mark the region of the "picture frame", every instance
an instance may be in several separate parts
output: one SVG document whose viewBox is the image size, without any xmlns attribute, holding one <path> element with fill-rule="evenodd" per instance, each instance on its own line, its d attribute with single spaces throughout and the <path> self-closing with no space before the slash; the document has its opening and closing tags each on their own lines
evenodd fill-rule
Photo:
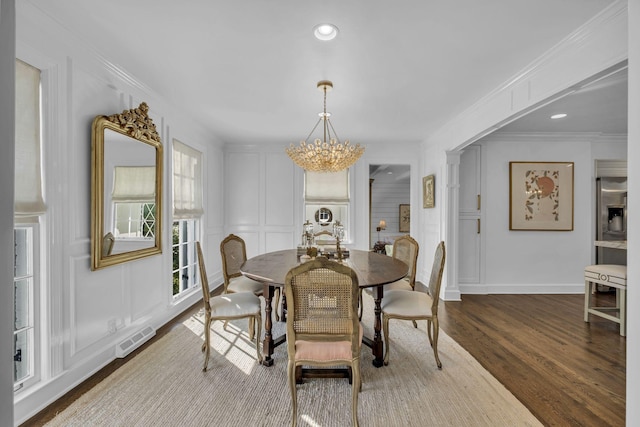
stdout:
<svg viewBox="0 0 640 427">
<path fill-rule="evenodd" d="M 509 230 L 558 231 L 572 231 L 574 226 L 574 162 L 540 162 L 510 161 L 509 166 L 509 185 L 510 189 L 509 206 Z"/>
<path fill-rule="evenodd" d="M 410 232 L 410 204 L 399 204 L 399 232 Z"/>
<path fill-rule="evenodd" d="M 435 190 L 434 185 L 435 177 L 433 174 L 423 177 L 423 208 L 435 208 Z"/>
</svg>

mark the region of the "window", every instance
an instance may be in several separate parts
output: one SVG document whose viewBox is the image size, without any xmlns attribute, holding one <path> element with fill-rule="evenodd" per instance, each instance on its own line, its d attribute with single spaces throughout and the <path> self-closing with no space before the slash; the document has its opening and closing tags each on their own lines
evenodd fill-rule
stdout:
<svg viewBox="0 0 640 427">
<path fill-rule="evenodd" d="M 18 391 L 36 382 L 40 379 L 40 308 L 39 300 L 41 283 L 39 272 L 40 261 L 39 224 L 46 210 L 42 193 L 41 144 L 41 111 L 40 70 L 16 59 L 16 92 L 15 161 L 14 230 L 14 390 Z"/>
<path fill-rule="evenodd" d="M 172 236 L 173 240 L 172 248 L 173 254 L 173 295 L 176 296 L 198 284 L 197 275 L 198 270 L 195 243 L 198 239 L 199 233 L 199 220 L 186 219 L 184 220 L 178 220 L 173 222 Z"/>
<path fill-rule="evenodd" d="M 173 144 L 173 216 L 174 220 L 172 230 L 173 276 L 173 296 L 177 297 L 198 284 L 196 250 L 195 243 L 199 240 L 200 232 L 200 219 L 203 213 L 202 200 L 202 153 L 174 139 Z"/>
<path fill-rule="evenodd" d="M 36 290 L 35 286 L 36 280 L 34 256 L 34 227 L 27 225 L 25 226 L 15 226 L 14 231 L 14 389 L 18 390 L 29 380 L 37 377 L 35 364 L 37 351 L 36 344 L 36 314 L 35 310 L 36 304 L 35 300 Z"/>
<path fill-rule="evenodd" d="M 114 226 L 115 234 L 116 238 L 138 238 L 155 240 L 155 217 L 156 207 L 155 203 L 145 203 L 128 202 L 124 203 L 114 203 L 115 214 L 114 217 L 115 221 Z"/>
<path fill-rule="evenodd" d="M 155 181 L 156 169 L 152 166 L 116 166 L 114 170 L 114 189 L 111 198 L 114 212 L 113 216 L 114 220 L 113 228 L 116 239 L 144 239 L 155 240 L 156 211 L 155 198 Z"/>
</svg>

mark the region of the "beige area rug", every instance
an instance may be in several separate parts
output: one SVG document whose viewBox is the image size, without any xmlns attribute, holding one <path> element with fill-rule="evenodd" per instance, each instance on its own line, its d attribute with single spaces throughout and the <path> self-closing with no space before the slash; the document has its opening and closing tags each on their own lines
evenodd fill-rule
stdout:
<svg viewBox="0 0 640 427">
<path fill-rule="evenodd" d="M 231 322 L 225 332 L 220 321 L 213 324 L 212 349 L 208 372 L 201 371 L 203 359 L 201 348 L 203 340 L 202 313 L 198 313 L 166 334 L 76 401 L 50 421 L 47 426 L 280 426 L 291 425 L 291 402 L 286 376 L 286 345 L 277 346 L 274 355 L 275 364 L 269 368 L 255 362 L 255 346 L 248 340 L 247 321 Z M 379 368 L 373 367 L 371 350 L 364 345 L 362 352 L 362 390 L 359 397 L 359 421 L 361 426 L 491 426 L 541 426 L 540 422 L 508 391 L 468 353 L 444 333 L 440 333 L 439 352 L 443 367 L 438 371 L 426 333 L 426 322 L 419 322 L 416 330 L 410 322 L 392 320 L 390 325 L 391 343 L 390 365 Z M 351 424 L 351 388 L 346 379 L 311 379 L 298 387 L 298 425 L 303 427 L 344 426 Z M 372 299 L 365 295 L 364 333 L 372 337 Z M 274 322 L 274 337 L 285 331 L 285 323 Z"/>
</svg>

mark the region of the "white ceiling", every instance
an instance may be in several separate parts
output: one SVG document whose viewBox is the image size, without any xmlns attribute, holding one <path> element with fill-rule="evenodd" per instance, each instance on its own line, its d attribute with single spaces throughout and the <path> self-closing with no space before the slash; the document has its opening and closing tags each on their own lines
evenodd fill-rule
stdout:
<svg viewBox="0 0 640 427">
<path fill-rule="evenodd" d="M 623 69 L 589 84 L 584 87 L 534 111 L 521 118 L 502 127 L 498 132 L 588 132 L 618 134 L 627 134 L 627 102 L 628 98 L 627 69 Z M 567 118 L 555 120 L 549 118 L 556 113 L 567 113 Z"/>
<path fill-rule="evenodd" d="M 317 80 L 333 80 L 334 90 L 327 95 L 328 110 L 340 139 L 367 144 L 422 140 L 465 108 L 499 86 L 614 1 L 610 0 L 469 0 L 447 1 L 330 0 L 311 2 L 296 0 L 255 0 L 233 1 L 211 0 L 112 0 L 107 2 L 92 0 L 23 0 L 38 7 L 99 52 L 179 108 L 187 111 L 226 143 L 296 143 L 308 135 L 322 109 L 322 94 L 316 88 Z M 340 28 L 337 40 L 321 43 L 311 35 L 314 25 L 329 21 Z M 534 115 L 507 128 L 516 131 L 541 126 Z M 619 119 L 605 121 L 600 130 L 621 130 L 623 125 Z M 598 122 L 586 118 L 580 121 L 593 129 Z M 627 91 L 617 87 L 612 103 Z M 570 121 L 575 132 L 580 127 L 573 114 Z"/>
</svg>

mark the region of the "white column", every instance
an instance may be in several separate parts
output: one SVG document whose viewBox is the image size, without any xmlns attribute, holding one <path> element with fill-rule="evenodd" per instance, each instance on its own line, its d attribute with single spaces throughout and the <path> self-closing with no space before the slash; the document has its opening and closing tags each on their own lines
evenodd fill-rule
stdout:
<svg viewBox="0 0 640 427">
<path fill-rule="evenodd" d="M 445 208 L 444 217 L 446 258 L 444 284 L 444 293 L 443 297 L 445 301 L 457 301 L 461 300 L 458 278 L 458 260 L 459 206 L 459 193 L 460 189 L 459 174 L 461 151 L 446 151 L 446 181 Z"/>
</svg>

